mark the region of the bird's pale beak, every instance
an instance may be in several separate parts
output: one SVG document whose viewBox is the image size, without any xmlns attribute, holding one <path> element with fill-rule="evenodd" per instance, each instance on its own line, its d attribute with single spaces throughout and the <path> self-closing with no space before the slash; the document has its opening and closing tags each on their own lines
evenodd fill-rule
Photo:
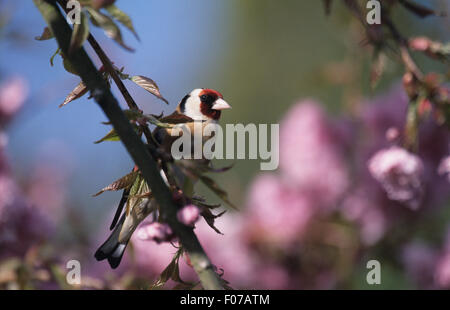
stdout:
<svg viewBox="0 0 450 310">
<path fill-rule="evenodd" d="M 231 106 L 224 100 L 220 98 L 219 97 L 214 103 L 211 108 L 214 110 L 220 110 L 231 109 Z"/>
</svg>

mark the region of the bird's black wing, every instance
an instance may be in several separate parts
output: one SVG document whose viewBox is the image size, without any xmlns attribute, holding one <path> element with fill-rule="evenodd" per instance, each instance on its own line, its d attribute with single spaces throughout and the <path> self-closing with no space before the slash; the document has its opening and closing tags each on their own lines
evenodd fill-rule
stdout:
<svg viewBox="0 0 450 310">
<path fill-rule="evenodd" d="M 110 226 L 110 230 L 113 230 L 117 223 L 119 219 L 125 204 L 126 204 L 129 195 L 130 189 L 125 189 L 123 192 L 121 199 L 118 206 L 114 217 L 112 222 Z"/>
</svg>

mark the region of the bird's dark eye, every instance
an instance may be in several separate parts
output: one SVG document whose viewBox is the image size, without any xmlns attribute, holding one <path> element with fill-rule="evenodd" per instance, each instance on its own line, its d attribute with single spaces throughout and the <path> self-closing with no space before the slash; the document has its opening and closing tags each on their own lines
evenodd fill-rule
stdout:
<svg viewBox="0 0 450 310">
<path fill-rule="evenodd" d="M 201 95 L 200 97 L 201 101 L 206 102 L 208 98 L 208 95 Z"/>
</svg>

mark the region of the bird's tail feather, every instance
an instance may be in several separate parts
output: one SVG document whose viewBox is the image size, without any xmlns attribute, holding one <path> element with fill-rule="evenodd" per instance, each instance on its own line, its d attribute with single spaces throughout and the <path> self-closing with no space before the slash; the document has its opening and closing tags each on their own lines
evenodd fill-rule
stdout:
<svg viewBox="0 0 450 310">
<path fill-rule="evenodd" d="M 114 269 L 118 267 L 120 263 L 125 250 L 128 243 L 128 239 L 125 243 L 120 243 L 118 240 L 123 224 L 125 220 L 125 214 L 123 214 L 117 225 L 114 230 L 105 242 L 99 247 L 94 256 L 99 261 L 107 259 L 110 266 Z"/>
</svg>

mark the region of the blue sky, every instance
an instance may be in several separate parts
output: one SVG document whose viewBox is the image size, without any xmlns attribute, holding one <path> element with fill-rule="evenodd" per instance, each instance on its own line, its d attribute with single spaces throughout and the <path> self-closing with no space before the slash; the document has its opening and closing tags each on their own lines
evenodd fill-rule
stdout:
<svg viewBox="0 0 450 310">
<path fill-rule="evenodd" d="M 70 174 L 70 196 L 84 205 L 105 206 L 105 201 L 113 202 L 118 198 L 111 194 L 96 200 L 88 195 L 129 171 L 131 161 L 120 143 L 108 142 L 96 145 L 92 142 L 104 135 L 110 128 L 99 123 L 107 120 L 94 102 L 85 97 L 63 108 L 57 108 L 64 98 L 79 81 L 78 77 L 65 72 L 58 55 L 52 68 L 48 62 L 56 47 L 54 40 L 41 42 L 32 39 L 40 34 L 45 25 L 32 1 L 6 1 L 6 7 L 11 10 L 12 19 L 6 30 L 18 31 L 26 38 L 19 43 L 7 41 L 0 46 L 0 76 L 20 75 L 26 78 L 30 85 L 30 99 L 19 116 L 9 128 L 9 153 L 15 172 L 23 178 L 29 173 L 30 165 L 38 159 L 43 158 L 53 164 L 68 167 Z M 110 40 L 99 29 L 93 29 L 93 33 L 117 66 L 125 66 L 126 73 L 143 75 L 153 78 L 158 84 L 162 93 L 172 104 L 168 107 L 141 89 L 129 83 L 129 90 L 143 109 L 151 113 L 171 112 L 185 93 L 196 87 L 214 87 L 214 76 L 215 62 L 224 53 L 229 34 L 226 30 L 227 18 L 227 2 L 218 0 L 208 1 L 193 0 L 183 1 L 134 0 L 117 2 L 118 6 L 132 17 L 134 25 L 140 37 L 139 43 L 127 29 L 122 29 L 125 42 L 137 50 L 133 53 L 129 53 Z M 97 64 L 99 63 L 89 47 L 87 50 Z M 122 98 L 115 92 L 119 100 L 123 102 Z"/>
</svg>

